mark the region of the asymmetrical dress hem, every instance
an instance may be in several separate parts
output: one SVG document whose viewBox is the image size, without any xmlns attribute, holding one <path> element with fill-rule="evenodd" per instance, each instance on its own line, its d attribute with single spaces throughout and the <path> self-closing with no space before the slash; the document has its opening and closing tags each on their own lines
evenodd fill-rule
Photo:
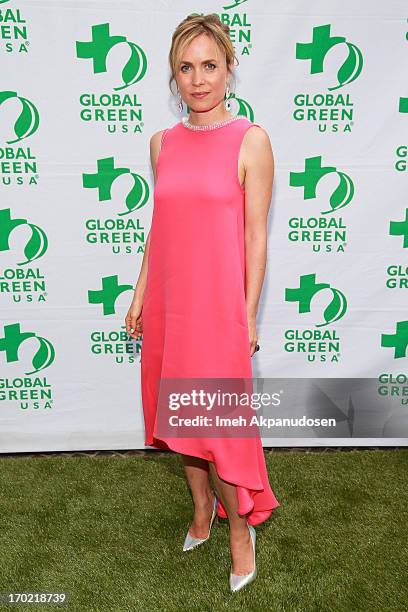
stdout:
<svg viewBox="0 0 408 612">
<path fill-rule="evenodd" d="M 191 455 L 208 461 L 214 463 L 219 477 L 237 488 L 238 510 L 238 514 L 242 516 L 249 514 L 247 520 L 250 525 L 255 526 L 264 522 L 270 517 L 274 509 L 281 505 L 276 498 L 270 501 L 263 508 L 258 500 L 255 508 L 254 496 L 256 492 L 264 492 L 264 487 L 254 487 L 250 489 L 243 487 L 238 477 L 235 481 L 225 474 L 221 462 L 216 460 L 210 453 L 200 453 L 194 450 Z M 173 441 L 171 443 L 167 437 L 165 441 L 154 436 L 152 441 L 145 439 L 145 445 L 155 447 L 162 450 L 169 450 L 178 453 L 182 452 Z M 219 499 L 217 514 L 219 518 L 228 518 L 220 500 Z"/>
<path fill-rule="evenodd" d="M 244 217 L 245 192 L 238 178 L 238 163 L 241 144 L 246 131 L 255 125 L 244 116 L 235 120 L 208 131 L 190 129 L 180 122 L 164 131 L 156 168 L 157 178 L 154 191 L 154 206 L 151 226 L 147 281 L 142 309 L 143 333 L 141 356 L 142 401 L 145 426 L 145 445 L 196 457 L 212 462 L 215 466 L 219 477 L 237 488 L 238 514 L 247 516 L 248 523 L 253 526 L 264 522 L 280 504 L 270 487 L 261 438 L 174 438 L 158 435 L 156 428 L 159 384 L 162 378 L 252 378 L 252 369 L 245 298 L 245 266 Z M 218 517 L 228 518 L 219 499 Z"/>
</svg>

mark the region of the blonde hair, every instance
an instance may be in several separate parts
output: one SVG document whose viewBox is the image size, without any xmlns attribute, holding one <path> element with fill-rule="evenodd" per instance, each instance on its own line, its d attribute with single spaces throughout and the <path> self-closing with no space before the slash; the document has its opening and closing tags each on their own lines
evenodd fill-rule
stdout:
<svg viewBox="0 0 408 612">
<path fill-rule="evenodd" d="M 172 95 L 172 82 L 177 79 L 175 76 L 179 59 L 184 50 L 196 36 L 204 33 L 212 37 L 218 48 L 225 52 L 227 69 L 233 77 L 234 75 L 228 64 L 233 65 L 236 58 L 234 50 L 229 34 L 230 29 L 228 25 L 222 23 L 217 14 L 213 13 L 206 15 L 202 15 L 192 14 L 186 17 L 177 27 L 173 34 L 171 48 L 169 54 L 169 61 L 171 76 L 169 80 L 169 85 Z"/>
</svg>

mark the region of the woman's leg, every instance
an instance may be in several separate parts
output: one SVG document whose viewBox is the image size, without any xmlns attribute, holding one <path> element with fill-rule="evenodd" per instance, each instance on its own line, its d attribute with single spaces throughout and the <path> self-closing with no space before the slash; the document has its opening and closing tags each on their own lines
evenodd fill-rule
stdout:
<svg viewBox="0 0 408 612">
<path fill-rule="evenodd" d="M 194 505 L 194 517 L 189 529 L 190 534 L 194 537 L 199 538 L 207 538 L 214 501 L 214 496 L 211 489 L 209 481 L 209 470 L 208 461 L 200 458 L 181 454 L 182 460 L 186 474 L 187 479 L 192 493 Z"/>
<path fill-rule="evenodd" d="M 228 483 L 219 477 L 214 464 L 210 462 L 211 473 L 216 491 L 228 516 L 230 528 L 230 545 L 233 574 L 242 575 L 252 572 L 254 568 L 253 563 L 253 552 L 250 534 L 246 525 L 247 521 L 247 516 L 238 515 L 238 501 L 237 497 L 236 486 Z"/>
</svg>

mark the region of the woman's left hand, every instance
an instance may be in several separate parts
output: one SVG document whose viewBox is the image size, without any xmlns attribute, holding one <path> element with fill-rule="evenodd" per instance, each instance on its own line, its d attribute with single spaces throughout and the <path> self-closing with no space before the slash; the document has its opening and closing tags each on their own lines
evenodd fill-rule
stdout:
<svg viewBox="0 0 408 612">
<path fill-rule="evenodd" d="M 256 326 L 256 317 L 254 316 L 248 316 L 248 328 L 249 334 L 250 352 L 250 356 L 252 357 L 255 351 L 256 346 L 258 341 Z"/>
</svg>

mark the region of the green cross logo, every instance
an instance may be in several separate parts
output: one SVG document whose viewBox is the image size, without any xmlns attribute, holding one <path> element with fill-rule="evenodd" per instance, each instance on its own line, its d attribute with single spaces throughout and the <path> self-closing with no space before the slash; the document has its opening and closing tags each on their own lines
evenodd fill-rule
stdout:
<svg viewBox="0 0 408 612">
<path fill-rule="evenodd" d="M 28 222 L 27 219 L 19 218 L 12 219 L 10 209 L 0 209 L 0 252 L 10 250 L 9 239 L 12 232 L 18 225 L 27 225 L 31 230 L 31 236 L 25 246 L 24 250 L 24 254 L 27 259 L 23 262 L 19 262 L 17 265 L 25 265 L 41 257 L 46 252 L 48 245 L 48 241 L 45 232 L 38 226 Z"/>
<path fill-rule="evenodd" d="M 130 48 L 130 57 L 122 71 L 122 78 L 123 84 L 113 88 L 116 90 L 121 90 L 126 88 L 141 80 L 145 75 L 147 67 L 147 59 L 145 54 L 141 47 L 135 43 L 128 41 L 125 36 L 111 36 L 109 32 L 109 22 L 92 26 L 92 40 L 87 42 L 76 41 L 76 48 L 77 57 L 81 59 L 92 59 L 93 69 L 94 74 L 102 73 L 107 71 L 106 62 L 109 51 L 117 44 L 125 43 Z"/>
<path fill-rule="evenodd" d="M 408 248 L 408 208 L 406 208 L 405 213 L 405 219 L 401 221 L 391 221 L 390 224 L 389 230 L 390 235 L 395 236 L 403 236 L 403 248 Z"/>
<path fill-rule="evenodd" d="M 25 372 L 26 375 L 30 375 L 48 367 L 54 361 L 55 355 L 55 351 L 50 341 L 43 337 L 37 335 L 33 332 L 21 332 L 19 323 L 16 323 L 4 326 L 4 337 L 0 339 L 0 353 L 5 352 L 7 363 L 19 361 L 18 354 L 19 347 L 26 339 L 34 337 L 38 339 L 39 343 L 39 347 L 32 361 L 32 365 L 35 369 L 30 372 Z"/>
<path fill-rule="evenodd" d="M 133 289 L 132 285 L 119 285 L 117 275 L 113 276 L 105 277 L 102 278 L 102 290 L 88 290 L 88 302 L 91 304 L 102 304 L 103 308 L 103 314 L 106 315 L 115 314 L 115 308 L 116 298 L 124 292 Z"/>
<path fill-rule="evenodd" d="M 347 302 L 344 294 L 337 289 L 330 287 L 330 283 L 316 283 L 316 274 L 309 274 L 300 276 L 300 283 L 298 288 L 287 288 L 285 291 L 285 300 L 288 302 L 298 302 L 299 306 L 298 312 L 302 314 L 311 312 L 311 300 L 316 294 L 325 289 L 329 289 L 333 295 L 332 300 L 323 313 L 325 323 L 316 324 L 316 327 L 324 326 L 334 322 L 344 316 L 347 308 Z"/>
<path fill-rule="evenodd" d="M 334 173 L 338 175 L 339 179 L 339 184 L 330 197 L 330 210 L 324 211 L 320 214 L 329 214 L 344 207 L 349 204 L 354 194 L 354 186 L 350 177 L 341 171 L 337 171 L 335 167 L 331 166 L 323 167 L 321 155 L 316 157 L 306 158 L 303 172 L 290 172 L 289 185 L 295 187 L 303 187 L 303 195 L 305 200 L 316 198 L 316 189 L 319 181 L 327 174 Z"/>
<path fill-rule="evenodd" d="M 361 52 L 356 45 L 347 41 L 345 37 L 341 36 L 331 36 L 330 31 L 331 25 L 327 24 L 313 28 L 313 35 L 312 42 L 308 43 L 296 43 L 296 59 L 306 60 L 310 60 L 310 74 L 322 73 L 324 70 L 323 64 L 326 56 L 330 49 L 336 45 L 346 43 L 348 50 L 348 56 L 338 71 L 337 76 L 338 84 L 327 89 L 334 90 L 349 84 L 357 78 L 361 72 L 363 64 L 363 57 Z"/>
<path fill-rule="evenodd" d="M 14 132 L 17 137 L 13 140 L 8 140 L 6 144 L 13 144 L 31 135 L 38 129 L 39 123 L 39 114 L 36 108 L 32 102 L 25 98 L 17 95 L 17 92 L 13 91 L 9 91 L 0 91 L 0 105 L 11 99 L 16 98 L 20 101 L 22 107 L 21 112 L 14 125 Z"/>
<path fill-rule="evenodd" d="M 396 327 L 396 334 L 381 334 L 381 347 L 394 347 L 394 359 L 405 357 L 407 356 L 408 336 L 408 320 L 397 322 Z"/>
<path fill-rule="evenodd" d="M 83 188 L 98 189 L 98 201 L 106 201 L 111 200 L 111 189 L 114 181 L 121 175 L 128 174 L 132 176 L 134 183 L 125 200 L 127 211 L 119 213 L 119 216 L 126 215 L 137 209 L 142 208 L 147 202 L 149 198 L 149 187 L 147 182 L 143 177 L 138 174 L 131 172 L 129 168 L 115 168 L 114 157 L 108 157 L 97 160 L 97 172 L 92 174 L 83 174 Z"/>
</svg>

